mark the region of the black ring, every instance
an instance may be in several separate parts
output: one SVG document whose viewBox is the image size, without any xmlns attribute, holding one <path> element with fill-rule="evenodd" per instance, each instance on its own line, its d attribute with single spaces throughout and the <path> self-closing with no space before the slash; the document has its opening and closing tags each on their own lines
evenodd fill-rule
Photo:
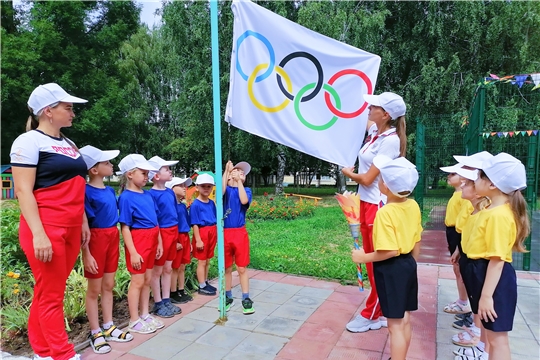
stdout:
<svg viewBox="0 0 540 360">
<path fill-rule="evenodd" d="M 306 52 L 301 51 L 299 52 L 295 52 L 288 55 L 278 64 L 282 68 L 292 59 L 299 57 L 304 57 L 312 61 L 317 69 L 318 75 L 318 79 L 317 84 L 311 93 L 301 98 L 301 102 L 308 101 L 312 99 L 318 94 L 321 89 L 323 85 L 323 70 L 321 65 L 317 58 L 310 54 Z M 279 88 L 286 97 L 291 100 L 294 100 L 294 96 L 287 91 L 283 85 L 281 76 L 276 72 L 276 76 Z"/>
</svg>

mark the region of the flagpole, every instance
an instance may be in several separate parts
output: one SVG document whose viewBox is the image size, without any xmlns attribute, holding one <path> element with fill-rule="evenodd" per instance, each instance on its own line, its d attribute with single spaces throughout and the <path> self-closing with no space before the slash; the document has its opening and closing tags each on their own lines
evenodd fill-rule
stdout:
<svg viewBox="0 0 540 360">
<path fill-rule="evenodd" d="M 218 283 L 220 320 L 226 319 L 225 303 L 224 252 L 223 217 L 222 175 L 221 133 L 220 102 L 219 63 L 218 23 L 218 15 L 217 0 L 210 0 L 211 30 L 212 66 L 213 98 L 214 136 L 215 170 L 216 196 L 217 220 L 218 271 L 219 285 Z"/>
</svg>

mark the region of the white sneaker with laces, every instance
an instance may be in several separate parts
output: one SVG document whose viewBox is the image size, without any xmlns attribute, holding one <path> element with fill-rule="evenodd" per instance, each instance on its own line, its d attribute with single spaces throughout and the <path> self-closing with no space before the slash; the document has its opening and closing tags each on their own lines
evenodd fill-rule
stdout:
<svg viewBox="0 0 540 360">
<path fill-rule="evenodd" d="M 387 318 L 383 316 L 381 316 L 377 319 L 381 322 L 381 326 L 384 327 L 388 327 L 387 320 Z"/>
<path fill-rule="evenodd" d="M 365 318 L 358 314 L 355 318 L 346 325 L 346 329 L 351 332 L 365 332 L 369 330 L 379 330 L 382 326 L 381 321 L 378 319 L 374 320 L 370 320 Z"/>
</svg>

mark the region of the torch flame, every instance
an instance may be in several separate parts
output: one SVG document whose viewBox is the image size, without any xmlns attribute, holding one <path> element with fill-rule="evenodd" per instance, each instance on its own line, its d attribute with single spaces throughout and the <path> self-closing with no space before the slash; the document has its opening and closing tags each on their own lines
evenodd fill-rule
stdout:
<svg viewBox="0 0 540 360">
<path fill-rule="evenodd" d="M 360 195 L 354 192 L 346 191 L 342 194 L 336 193 L 335 197 L 340 205 L 341 208 L 349 224 L 360 224 Z"/>
</svg>

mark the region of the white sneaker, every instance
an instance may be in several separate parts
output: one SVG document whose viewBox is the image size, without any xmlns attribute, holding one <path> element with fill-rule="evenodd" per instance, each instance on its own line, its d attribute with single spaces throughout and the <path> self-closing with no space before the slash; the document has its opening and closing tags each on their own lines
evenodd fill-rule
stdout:
<svg viewBox="0 0 540 360">
<path fill-rule="evenodd" d="M 379 330 L 382 326 L 381 321 L 378 319 L 374 320 L 370 320 L 365 318 L 360 315 L 357 315 L 354 320 L 350 321 L 346 326 L 346 329 L 351 332 L 365 332 L 369 330 Z"/>
<path fill-rule="evenodd" d="M 69 359 L 70 360 L 81 360 L 81 356 L 78 354 L 76 354 L 76 355 Z"/>
<path fill-rule="evenodd" d="M 53 360 L 53 358 L 49 356 L 47 357 L 42 357 L 36 354 L 35 354 L 33 358 L 33 360 Z"/>
<path fill-rule="evenodd" d="M 387 318 L 383 316 L 381 316 L 377 319 L 381 322 L 381 326 L 384 327 L 388 327 L 387 320 Z"/>
<path fill-rule="evenodd" d="M 478 346 L 474 346 L 472 347 L 460 347 L 456 350 L 453 350 L 453 353 L 457 356 L 463 356 L 470 357 L 474 359 L 478 358 L 484 353 L 484 349 Z"/>
</svg>

